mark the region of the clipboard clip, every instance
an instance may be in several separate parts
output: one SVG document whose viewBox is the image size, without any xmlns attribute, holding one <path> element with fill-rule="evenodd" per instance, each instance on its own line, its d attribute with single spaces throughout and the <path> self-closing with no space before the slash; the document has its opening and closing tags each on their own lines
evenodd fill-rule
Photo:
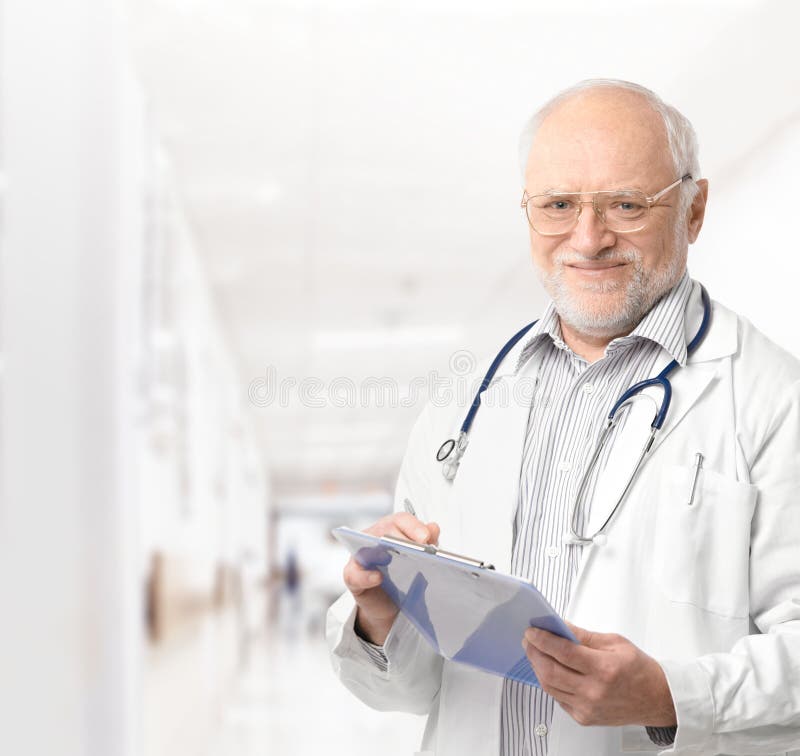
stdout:
<svg viewBox="0 0 800 756">
<path fill-rule="evenodd" d="M 482 569 L 495 570 L 495 566 L 484 561 L 442 550 L 432 544 L 422 544 L 397 537 L 391 536 L 383 536 L 379 539 L 385 543 L 400 546 L 447 559 L 463 564 L 467 566 Z"/>
</svg>

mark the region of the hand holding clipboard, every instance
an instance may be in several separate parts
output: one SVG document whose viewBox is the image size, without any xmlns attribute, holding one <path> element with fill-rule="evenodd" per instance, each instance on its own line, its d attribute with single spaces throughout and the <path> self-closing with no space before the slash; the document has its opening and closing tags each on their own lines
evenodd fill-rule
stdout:
<svg viewBox="0 0 800 756">
<path fill-rule="evenodd" d="M 383 578 L 380 584 L 387 597 L 405 615 L 437 653 L 448 659 L 531 685 L 538 685 L 538 681 L 521 647 L 521 640 L 526 629 L 534 625 L 576 642 L 575 636 L 534 586 L 519 578 L 500 573 L 480 560 L 444 551 L 430 543 L 418 543 L 395 536 L 376 536 L 344 528 L 336 528 L 332 534 L 345 545 L 363 569 L 380 571 Z"/>
</svg>

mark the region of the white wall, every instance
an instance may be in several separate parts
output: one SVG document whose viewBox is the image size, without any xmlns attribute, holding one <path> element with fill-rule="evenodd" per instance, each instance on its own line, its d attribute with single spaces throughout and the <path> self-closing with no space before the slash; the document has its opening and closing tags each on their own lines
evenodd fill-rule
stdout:
<svg viewBox="0 0 800 756">
<path fill-rule="evenodd" d="M 145 570 L 153 552 L 181 560 L 189 589 L 212 594 L 218 564 L 237 565 L 245 552 L 258 559 L 266 570 L 267 513 L 269 505 L 269 489 L 263 462 L 243 407 L 246 400 L 196 245 L 174 187 L 170 166 L 160 154 L 153 162 L 147 184 L 151 207 L 148 220 L 147 270 L 152 271 L 141 292 L 147 313 L 136 336 L 142 344 L 140 443 L 142 550 Z"/>
<path fill-rule="evenodd" d="M 0 628 L 0 749 L 3 753 L 116 756 L 136 753 L 139 617 L 135 544 L 134 480 L 131 476 L 132 356 L 127 347 L 136 311 L 140 218 L 136 210 L 140 105 L 124 64 L 118 3 L 87 0 L 43 5 L 22 0 L 6 0 L 3 5 L 2 68 L 2 155 L 9 185 L 3 201 L 2 284 L 3 409 L 0 493 L 0 572 L 3 618 Z"/>
<path fill-rule="evenodd" d="M 237 375 L 203 270 L 150 131 L 146 105 L 126 62 L 127 41 L 118 2 L 79 0 L 43 8 L 21 0 L 5 0 L 2 10 L 2 171 L 9 185 L 3 195 L 0 279 L 0 322 L 2 423 L 0 441 L 0 572 L 3 620 L 0 626 L 0 747 L 1 753 L 71 756 L 138 756 L 142 751 L 143 589 L 149 554 L 155 550 L 192 557 L 206 566 L 193 576 L 210 597 L 217 565 L 259 561 L 266 571 L 268 481 L 242 406 L 247 399 Z"/>
<path fill-rule="evenodd" d="M 690 249 L 689 266 L 693 275 L 706 283 L 712 296 L 745 316 L 780 345 L 800 358 L 800 335 L 794 310 L 797 303 L 798 281 L 800 274 L 800 240 L 797 233 L 798 203 L 798 182 L 800 175 L 800 102 L 794 116 L 784 120 L 763 141 L 741 156 L 716 180 L 711 177 L 707 221 L 695 246 Z"/>
</svg>

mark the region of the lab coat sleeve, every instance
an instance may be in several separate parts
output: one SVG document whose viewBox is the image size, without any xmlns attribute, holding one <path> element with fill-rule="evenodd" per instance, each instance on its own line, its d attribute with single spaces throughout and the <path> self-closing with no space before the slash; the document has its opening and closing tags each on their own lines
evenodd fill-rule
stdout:
<svg viewBox="0 0 800 756">
<path fill-rule="evenodd" d="M 442 659 L 436 655 L 415 628 L 400 613 L 382 647 L 389 663 L 385 671 L 375 664 L 356 636 L 353 627 L 356 612 L 355 603 L 351 595 L 346 592 L 331 608 L 328 615 L 327 634 L 333 668 L 342 683 L 361 700 L 372 708 L 383 711 L 401 711 L 418 714 L 428 714 L 440 687 Z"/>
<path fill-rule="evenodd" d="M 386 671 L 379 668 L 359 641 L 354 631 L 356 607 L 353 597 L 347 591 L 331 607 L 327 615 L 326 634 L 333 668 L 342 683 L 367 705 L 378 710 L 392 710 L 426 715 L 431 709 L 441 686 L 442 660 L 402 614 L 398 616 L 382 647 L 388 662 Z M 430 519 L 427 512 L 429 472 L 425 467 L 423 450 L 429 445 L 430 427 L 429 408 L 425 408 L 418 419 L 412 431 L 407 451 L 400 472 L 395 497 L 395 511 L 403 510 L 403 499 L 408 497 L 417 508 L 417 516 L 424 521 Z"/>
<path fill-rule="evenodd" d="M 662 661 L 677 711 L 678 731 L 672 748 L 661 753 L 669 754 L 714 753 L 739 754 L 770 754 L 800 748 L 800 381 L 784 389 L 786 398 L 772 414 L 768 413 L 762 440 L 750 459 L 751 482 L 757 486 L 758 498 L 751 529 L 750 586 L 750 616 L 760 634 L 745 635 L 728 652 L 705 655 L 689 662 Z M 755 395 L 747 400 L 760 401 L 764 395 Z"/>
</svg>

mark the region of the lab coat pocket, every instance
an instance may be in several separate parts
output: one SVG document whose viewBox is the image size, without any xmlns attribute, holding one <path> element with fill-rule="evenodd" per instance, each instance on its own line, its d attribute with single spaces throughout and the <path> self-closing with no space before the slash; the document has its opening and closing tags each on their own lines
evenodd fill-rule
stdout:
<svg viewBox="0 0 800 756">
<path fill-rule="evenodd" d="M 663 469 L 657 497 L 657 574 L 661 589 L 670 601 L 693 605 L 706 611 L 730 617 L 747 617 L 749 609 L 749 557 L 751 522 L 757 497 L 756 486 L 734 480 L 708 469 L 678 466 L 668 466 Z"/>
</svg>

